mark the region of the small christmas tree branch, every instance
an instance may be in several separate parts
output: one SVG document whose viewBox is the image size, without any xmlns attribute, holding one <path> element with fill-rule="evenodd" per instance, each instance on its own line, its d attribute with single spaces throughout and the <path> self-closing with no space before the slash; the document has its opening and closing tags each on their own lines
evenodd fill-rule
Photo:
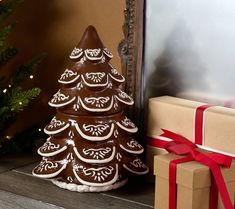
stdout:
<svg viewBox="0 0 235 209">
<path fill-rule="evenodd" d="M 15 48 L 13 47 L 9 47 L 6 49 L 2 52 L 1 51 L 0 58 L 0 65 L 4 65 L 6 63 L 14 57 L 15 57 L 15 56 L 18 52 L 19 51 Z"/>
<path fill-rule="evenodd" d="M 25 64 L 19 67 L 14 72 L 10 77 L 9 80 L 11 82 L 9 82 L 12 86 L 16 86 L 18 85 L 28 77 L 33 74 L 34 74 L 38 65 L 39 64 L 44 60 L 47 55 L 44 53 L 37 56 L 35 57 L 30 60 Z"/>
<path fill-rule="evenodd" d="M 19 5 L 23 3 L 23 0 L 10 0 L 6 1 L 2 0 L 4 1 L 0 1 L 0 22 L 4 21 L 8 16 L 12 14 L 13 10 L 19 6 Z"/>
</svg>

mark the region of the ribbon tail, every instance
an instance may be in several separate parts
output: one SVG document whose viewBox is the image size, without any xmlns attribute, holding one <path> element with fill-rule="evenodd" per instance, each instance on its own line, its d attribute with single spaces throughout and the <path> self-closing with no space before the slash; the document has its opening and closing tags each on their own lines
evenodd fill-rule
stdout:
<svg viewBox="0 0 235 209">
<path fill-rule="evenodd" d="M 214 178 L 211 178 L 211 182 L 210 195 L 210 200 L 209 209 L 217 209 L 218 205 L 218 188 L 217 186 Z"/>
<path fill-rule="evenodd" d="M 232 203 L 223 177 L 219 167 L 216 163 L 216 162 L 204 155 L 205 154 L 200 153 L 195 157 L 196 161 L 200 162 L 205 165 L 209 167 L 212 173 L 214 179 L 216 183 L 219 193 L 225 209 L 234 209 L 234 207 Z"/>
<path fill-rule="evenodd" d="M 227 168 L 230 168 L 232 163 L 232 157 L 224 155 L 220 153 L 216 153 L 214 152 L 212 153 L 207 153 L 206 155 L 216 162 L 217 165 L 220 165 Z"/>
<path fill-rule="evenodd" d="M 223 204 L 225 208 L 226 209 L 234 209 L 234 207 L 231 201 L 227 188 L 220 170 L 218 166 L 216 165 L 217 166 L 212 166 L 211 169 L 212 172 L 216 183 L 219 191 L 219 193 L 221 197 Z"/>
</svg>

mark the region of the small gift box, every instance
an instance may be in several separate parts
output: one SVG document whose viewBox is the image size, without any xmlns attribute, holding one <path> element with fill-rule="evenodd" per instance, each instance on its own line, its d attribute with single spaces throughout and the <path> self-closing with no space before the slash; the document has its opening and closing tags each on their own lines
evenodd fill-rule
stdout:
<svg viewBox="0 0 235 209">
<path fill-rule="evenodd" d="M 206 209 L 213 208 L 210 205 L 210 201 L 217 206 L 213 207 L 215 208 L 222 209 L 232 208 L 230 207 L 225 208 L 221 200 L 221 196 L 216 202 L 216 194 L 211 194 L 212 175 L 208 167 L 200 163 L 193 161 L 182 163 L 177 165 L 176 176 L 176 195 L 173 197 L 171 196 L 174 185 L 170 184 L 171 173 L 170 162 L 181 159 L 183 157 L 178 155 L 170 153 L 171 154 L 159 155 L 154 157 L 154 173 L 156 178 L 155 199 L 155 209 L 167 209 L 172 208 L 172 204 L 175 200 L 175 209 Z M 228 193 L 233 204 L 234 201 L 235 189 L 235 162 L 234 160 L 230 168 L 221 168 L 221 170 Z"/>
</svg>

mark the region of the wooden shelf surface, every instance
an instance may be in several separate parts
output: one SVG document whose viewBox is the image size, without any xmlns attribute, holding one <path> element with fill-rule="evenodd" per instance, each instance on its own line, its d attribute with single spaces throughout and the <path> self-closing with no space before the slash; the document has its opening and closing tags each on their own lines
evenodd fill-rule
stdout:
<svg viewBox="0 0 235 209">
<path fill-rule="evenodd" d="M 31 172 L 37 163 L 39 159 L 27 154 L 23 155 L 7 156 L 0 158 L 0 209 L 63 209 L 61 208 L 68 209 L 146 209 L 153 208 L 154 194 L 154 185 L 146 182 L 141 178 L 136 178 L 130 179 L 127 185 L 119 189 L 113 191 L 97 193 L 78 193 L 62 189 L 54 185 L 48 180 L 40 179 L 32 176 Z"/>
</svg>

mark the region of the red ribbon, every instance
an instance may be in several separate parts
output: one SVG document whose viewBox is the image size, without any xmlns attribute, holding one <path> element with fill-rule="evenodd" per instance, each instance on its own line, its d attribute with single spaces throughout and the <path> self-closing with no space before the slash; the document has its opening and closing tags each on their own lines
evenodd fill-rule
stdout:
<svg viewBox="0 0 235 209">
<path fill-rule="evenodd" d="M 169 177 L 169 209 L 176 209 L 177 192 L 176 187 L 176 174 L 177 164 L 186 162 L 194 160 L 205 165 L 210 168 L 212 175 L 212 181 L 210 205 L 210 209 L 216 209 L 217 207 L 218 198 L 214 199 L 219 195 L 211 196 L 219 193 L 225 209 L 234 209 L 233 205 L 231 201 L 219 166 L 222 166 L 228 168 L 231 166 L 232 158 L 228 156 L 218 153 L 202 153 L 197 150 L 197 146 L 186 138 L 182 136 L 167 130 L 163 130 L 163 134 L 160 135 L 167 138 L 172 140 L 171 142 L 167 142 L 163 145 L 165 149 L 169 152 L 175 153 L 175 154 L 184 156 L 184 158 L 178 159 L 170 162 Z M 217 191 L 218 188 L 218 193 Z"/>
</svg>

